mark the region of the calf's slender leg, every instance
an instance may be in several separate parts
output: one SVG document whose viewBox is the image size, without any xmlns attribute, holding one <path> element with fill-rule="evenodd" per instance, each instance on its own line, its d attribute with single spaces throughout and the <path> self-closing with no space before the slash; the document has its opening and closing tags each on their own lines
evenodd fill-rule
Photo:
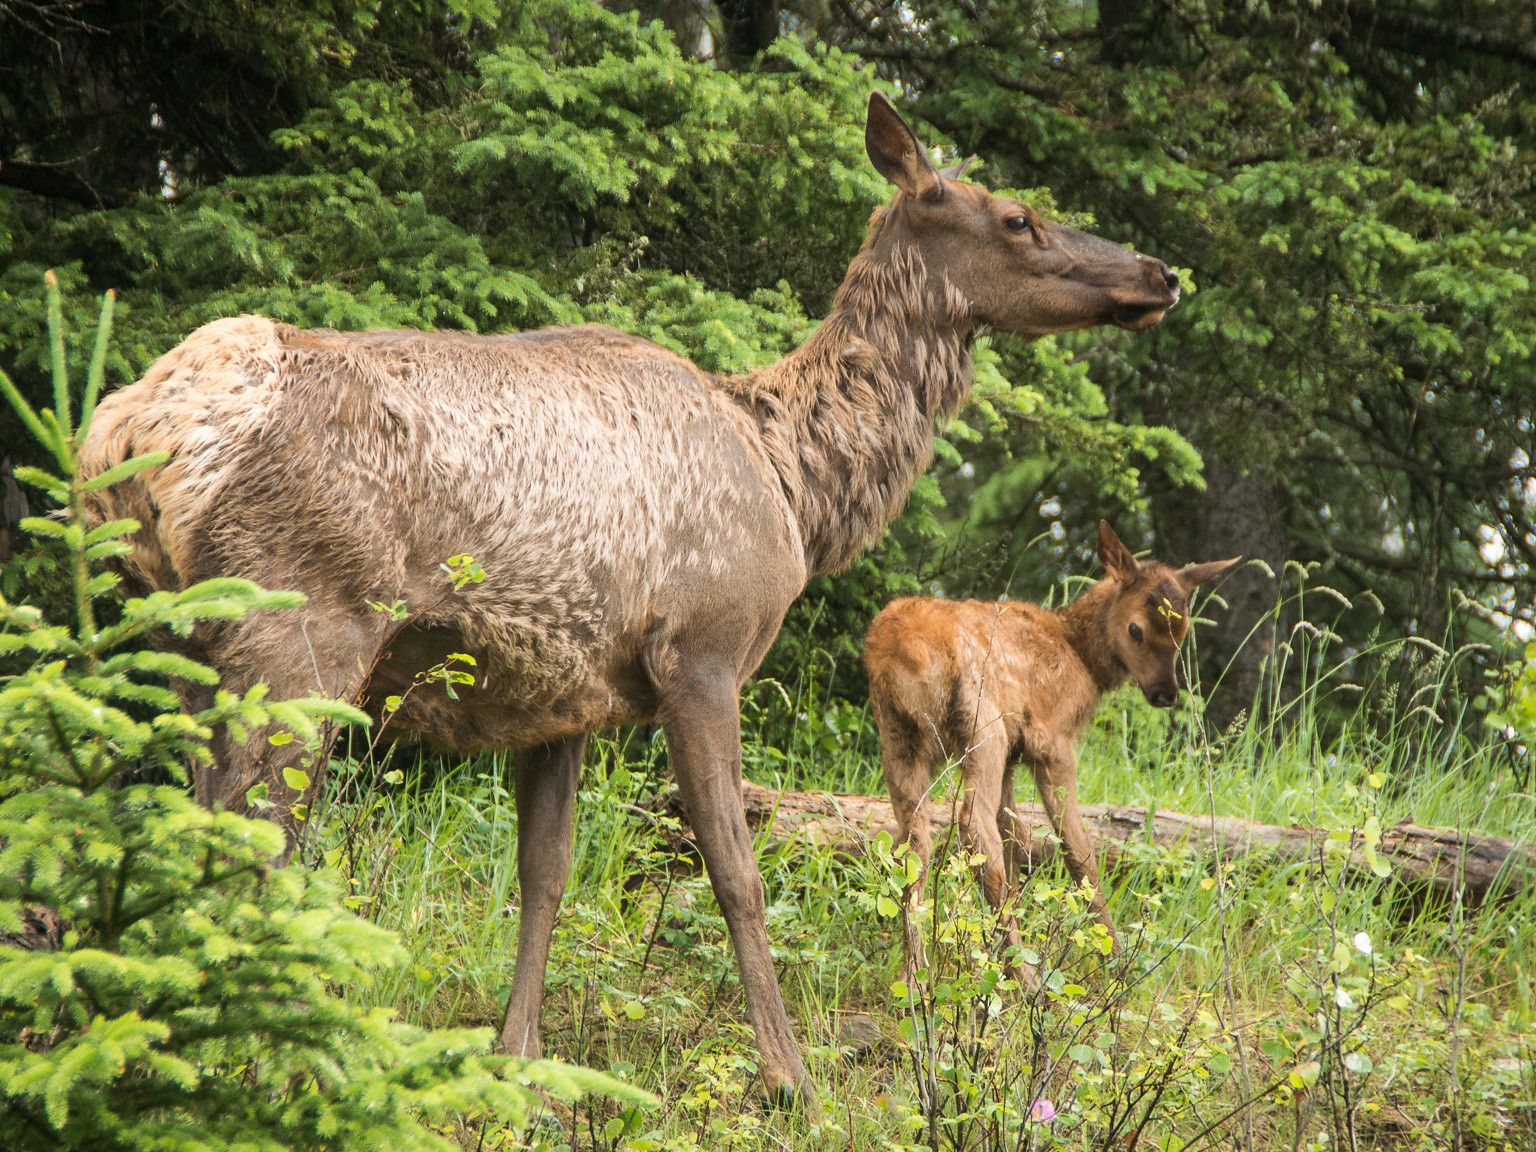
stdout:
<svg viewBox="0 0 1536 1152">
<path fill-rule="evenodd" d="M 1030 850 L 1031 838 L 1030 830 L 1019 815 L 1015 792 L 1015 767 L 1010 761 L 1004 772 L 998 816 L 999 833 L 1003 842 L 1005 857 L 1005 877 L 1008 899 L 1016 900 L 1021 890 L 1021 877 Z"/>
<path fill-rule="evenodd" d="M 905 911 L 903 974 L 910 981 L 925 962 L 917 912 L 926 883 L 932 851 L 932 837 L 928 811 L 928 796 L 931 780 L 930 759 L 914 725 L 877 702 L 874 711 L 881 738 L 881 764 L 900 838 L 907 844 L 918 864 L 917 875 L 905 887 L 903 898 Z"/>
<path fill-rule="evenodd" d="M 1057 743 L 1047 754 L 1037 758 L 1033 766 L 1038 789 L 1053 826 L 1063 843 L 1069 873 L 1078 884 L 1088 883 L 1095 890 L 1090 905 L 1096 916 L 1109 932 L 1117 952 L 1122 945 L 1107 908 L 1093 845 L 1083 823 L 1077 792 L 1077 771 L 1075 753 L 1070 746 Z"/>
<path fill-rule="evenodd" d="M 575 800 L 586 739 L 584 735 L 530 749 L 517 755 L 514 766 L 514 787 L 518 821 L 518 865 L 521 908 L 513 984 L 502 1026 L 501 1049 L 505 1054 L 534 1058 L 543 1055 L 540 1022 L 546 970 L 555 920 L 567 881 L 571 862 Z"/>
<path fill-rule="evenodd" d="M 707 664 L 681 664 L 662 689 L 659 712 L 682 801 L 733 944 L 750 1019 L 756 1033 L 762 1076 L 770 1097 L 787 1102 L 809 1087 L 779 990 L 765 925 L 765 896 L 741 802 L 741 758 L 738 683 L 735 671 Z"/>
<path fill-rule="evenodd" d="M 967 851 L 982 858 L 975 868 L 987 902 L 999 915 L 1007 943 L 1015 947 L 1022 943 L 1012 911 L 1009 906 L 1008 857 L 1001 831 L 1004 777 L 1007 773 L 1007 744 L 1002 738 L 995 737 L 974 740 L 963 766 L 965 794 L 959 818 L 962 841 Z M 1032 990 L 1038 984 L 1033 970 L 1027 965 L 1012 966 L 1011 974 L 1027 988 Z"/>
</svg>

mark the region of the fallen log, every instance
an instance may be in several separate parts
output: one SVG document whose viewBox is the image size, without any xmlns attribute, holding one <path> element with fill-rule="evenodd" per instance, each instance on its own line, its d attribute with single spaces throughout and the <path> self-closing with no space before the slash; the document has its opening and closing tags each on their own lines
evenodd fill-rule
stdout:
<svg viewBox="0 0 1536 1152">
<path fill-rule="evenodd" d="M 1298 825 L 1278 826 L 1226 816 L 1209 817 L 1130 805 L 1083 805 L 1085 823 L 1096 838 L 1107 867 L 1114 869 L 1140 846 L 1226 857 L 1268 851 L 1287 861 L 1318 859 L 1329 838 L 1327 831 Z M 1472 903 L 1523 890 L 1536 882 L 1536 847 L 1506 838 L 1424 827 L 1406 822 L 1383 830 L 1375 852 L 1390 864 L 1397 879 Z M 896 835 L 896 826 L 887 797 L 780 790 L 745 781 L 743 799 L 749 824 L 776 840 L 802 839 L 857 854 L 881 831 Z M 1057 846 L 1046 815 L 1040 804 L 1018 804 L 1030 847 L 1028 867 L 1037 867 L 1050 859 Z M 952 821 L 951 805 L 942 802 L 930 805 L 936 844 Z M 1363 843 L 1357 838 L 1348 848 L 1348 868 L 1370 875 Z"/>
</svg>

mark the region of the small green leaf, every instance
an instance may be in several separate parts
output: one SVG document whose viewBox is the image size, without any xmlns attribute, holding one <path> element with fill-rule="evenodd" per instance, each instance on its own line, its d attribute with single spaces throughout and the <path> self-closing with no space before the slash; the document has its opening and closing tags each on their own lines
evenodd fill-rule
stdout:
<svg viewBox="0 0 1536 1152">
<path fill-rule="evenodd" d="M 1321 1067 L 1317 1061 L 1308 1061 L 1297 1066 L 1290 1074 L 1288 1079 L 1292 1087 L 1299 1089 L 1308 1088 L 1315 1085 L 1320 1075 Z"/>
<path fill-rule="evenodd" d="M 1344 1055 L 1343 1062 L 1345 1068 L 1352 1073 L 1359 1075 L 1369 1074 L 1374 1069 L 1374 1064 L 1371 1058 L 1363 1052 L 1355 1051 Z"/>
<path fill-rule="evenodd" d="M 301 769 L 293 767 L 285 767 L 282 772 L 284 781 L 290 789 L 302 793 L 310 787 L 310 775 Z"/>
</svg>

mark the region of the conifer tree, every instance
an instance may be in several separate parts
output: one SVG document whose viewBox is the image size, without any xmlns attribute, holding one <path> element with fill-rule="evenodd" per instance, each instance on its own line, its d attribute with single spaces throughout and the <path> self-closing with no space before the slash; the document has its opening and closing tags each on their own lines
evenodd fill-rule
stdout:
<svg viewBox="0 0 1536 1152">
<path fill-rule="evenodd" d="M 17 471 L 59 508 L 57 515 L 30 517 L 22 527 L 46 542 L 63 572 L 73 610 L 63 619 L 0 598 L 0 658 L 20 671 L 0 679 L 0 1144 L 13 1149 L 151 1150 L 450 1149 L 439 1128 L 477 1111 L 516 1124 L 541 1103 L 535 1087 L 569 1099 L 593 1090 L 640 1102 L 644 1096 L 607 1077 L 550 1061 L 527 1062 L 489 1055 L 489 1029 L 423 1030 L 348 1002 L 338 990 L 373 981 L 405 957 L 394 936 L 347 911 L 332 877 L 298 868 L 272 868 L 284 836 L 273 824 L 199 807 L 184 789 L 187 763 L 209 759 L 209 737 L 222 726 L 240 738 L 267 728 L 315 741 L 323 724 L 366 722 L 351 706 L 326 699 L 275 701 L 259 685 L 241 695 L 221 691 L 203 711 L 184 714 L 170 680 L 216 684 L 212 669 L 145 643 L 160 629 L 185 636 L 192 628 L 297 605 L 300 597 L 225 578 L 116 603 L 117 579 L 103 565 L 126 551 L 137 524 L 123 519 L 88 529 L 80 513 L 86 494 L 164 462 L 162 456 L 142 455 L 88 481 L 74 467 L 101 387 L 113 303 L 104 303 L 82 395 L 71 394 L 57 284 L 50 278 L 48 303 L 54 406 L 34 408 L 0 372 L 0 389 L 50 463 Z M 172 782 L 145 783 L 146 769 Z"/>
</svg>

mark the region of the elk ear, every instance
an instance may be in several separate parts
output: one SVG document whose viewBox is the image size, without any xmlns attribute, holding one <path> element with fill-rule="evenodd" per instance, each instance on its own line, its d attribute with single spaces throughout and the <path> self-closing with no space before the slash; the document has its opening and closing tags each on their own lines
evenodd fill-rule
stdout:
<svg viewBox="0 0 1536 1152">
<path fill-rule="evenodd" d="M 980 163 L 980 157 L 973 155 L 958 163 L 939 170 L 941 175 L 947 180 L 954 181 L 960 180 L 976 165 Z"/>
<path fill-rule="evenodd" d="M 942 198 L 944 190 L 943 180 L 928 158 L 916 136 L 884 95 L 877 91 L 870 94 L 865 133 L 867 152 L 875 168 L 907 195 L 934 200 Z"/>
<path fill-rule="evenodd" d="M 1188 565 L 1178 572 L 1179 581 L 1188 593 L 1199 586 L 1220 578 L 1242 563 L 1243 557 L 1239 556 L 1227 560 Z"/>
<path fill-rule="evenodd" d="M 1120 582 L 1125 583 L 1135 576 L 1140 566 L 1134 556 L 1113 531 L 1107 521 L 1101 519 L 1098 526 L 1099 548 L 1099 555 L 1108 575 Z"/>
</svg>

